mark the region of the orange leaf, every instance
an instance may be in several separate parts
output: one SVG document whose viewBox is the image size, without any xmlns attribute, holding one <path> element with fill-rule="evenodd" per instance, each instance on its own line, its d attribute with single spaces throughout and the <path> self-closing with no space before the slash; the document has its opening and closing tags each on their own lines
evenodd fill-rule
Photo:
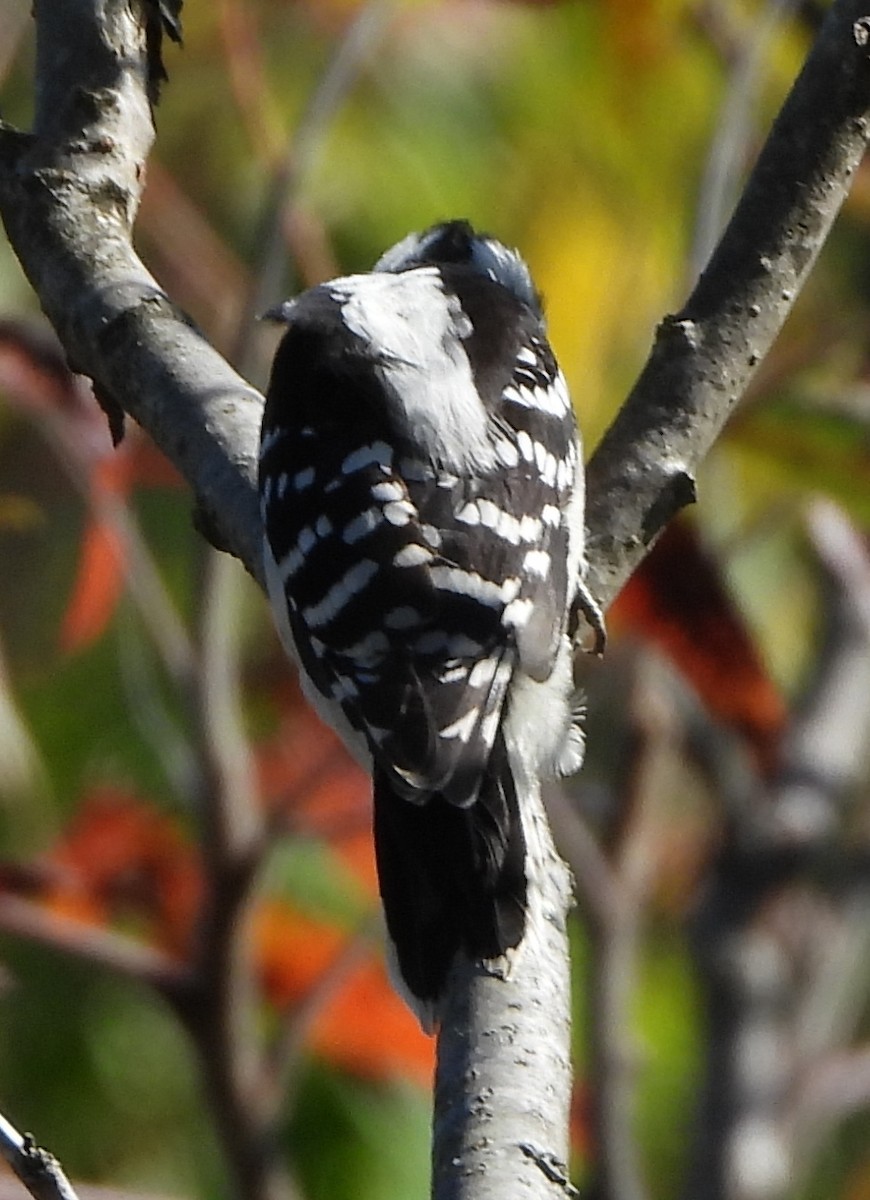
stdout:
<svg viewBox="0 0 870 1200">
<path fill-rule="evenodd" d="M 408 1008 L 392 988 L 380 957 L 369 959 L 356 967 L 346 983 L 323 1008 L 313 1024 L 313 1044 L 325 1058 L 366 1078 L 380 1078 L 399 1075 L 413 1079 L 425 1087 L 431 1083 L 434 1064 L 434 1040 L 425 1036 Z"/>
<path fill-rule="evenodd" d="M 702 547 L 693 526 L 686 520 L 673 521 L 620 595 L 611 611 L 611 627 L 626 627 L 659 645 L 688 679 L 712 714 L 745 736 L 763 769 L 772 768 L 786 715 L 785 703 L 765 670 L 749 632 L 726 589 L 717 564 Z"/>
<path fill-rule="evenodd" d="M 0 871 L 0 889 L 34 898 L 55 913 L 91 925 L 131 924 L 142 937 L 182 959 L 189 955 L 203 896 L 203 880 L 197 853 L 176 821 L 121 789 L 104 787 L 89 793 L 54 850 L 34 866 Z M 388 981 L 380 952 L 334 924 L 303 915 L 281 900 L 263 900 L 253 912 L 253 959 L 266 1000 L 290 1018 L 308 1020 L 308 1039 L 314 1050 L 339 1068 L 376 1080 L 401 1075 L 426 1084 L 432 1073 L 433 1047 Z"/>
<path fill-rule="evenodd" d="M 281 697 L 282 717 L 275 739 L 257 748 L 257 760 L 261 790 L 271 808 L 284 814 L 292 829 L 323 839 L 336 851 L 373 896 L 378 893 L 371 838 L 371 784 L 365 772 L 353 762 L 332 731 L 325 726 L 303 699 L 295 681 L 288 694 Z"/>
<path fill-rule="evenodd" d="M 197 855 L 173 819 L 121 790 L 105 788 L 94 791 L 83 803 L 68 830 L 48 858 L 58 871 L 57 881 L 45 897 L 52 907 L 72 915 L 77 903 L 90 904 L 108 920 L 133 919 L 153 942 L 181 957 L 187 952 L 203 889 Z"/>
<path fill-rule="evenodd" d="M 312 1022 L 311 1041 L 314 1048 L 333 1064 L 368 1078 L 384 1078 L 399 1074 L 426 1084 L 432 1079 L 433 1043 L 423 1035 L 414 1017 L 390 986 L 380 956 L 367 951 L 361 960 L 340 961 L 348 949 L 349 935 L 332 926 L 309 918 L 276 901 L 259 906 L 255 919 L 256 952 L 266 993 L 278 1007 L 298 1006 L 312 999 L 318 1006 Z M 333 987 L 325 987 L 321 997 L 316 992 L 330 970 L 335 972 Z"/>
<path fill-rule="evenodd" d="M 284 1008 L 297 1003 L 306 995 L 339 954 L 346 936 L 337 928 L 298 913 L 285 903 L 277 900 L 266 900 L 259 905 L 254 916 L 255 953 L 266 995 L 276 1007 Z"/>
<path fill-rule="evenodd" d="M 130 449 L 131 467 L 131 483 L 153 487 L 178 489 L 185 486 L 181 475 L 171 462 L 154 444 L 149 438 L 142 436 L 133 437 Z"/>
<path fill-rule="evenodd" d="M 104 521 L 93 519 L 88 525 L 83 536 L 78 570 L 71 597 L 62 621 L 60 633 L 60 646 L 65 653 L 72 653 L 87 647 L 104 632 L 114 612 L 121 595 L 124 583 L 124 549 L 116 530 Z"/>
</svg>

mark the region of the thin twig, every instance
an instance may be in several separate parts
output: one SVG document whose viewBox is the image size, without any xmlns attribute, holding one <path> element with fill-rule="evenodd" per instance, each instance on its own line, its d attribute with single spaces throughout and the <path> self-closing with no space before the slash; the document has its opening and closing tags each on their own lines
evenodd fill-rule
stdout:
<svg viewBox="0 0 870 1200">
<path fill-rule="evenodd" d="M 279 1032 L 270 1049 L 264 1084 L 270 1091 L 275 1111 L 291 1112 L 299 1089 L 300 1077 L 299 1069 L 312 1027 L 318 1016 L 366 958 L 374 952 L 381 939 L 373 936 L 380 933 L 380 925 L 367 919 L 343 944 L 333 959 L 322 971 L 304 998 L 283 1014 Z"/>
<path fill-rule="evenodd" d="M 761 12 L 743 38 L 731 70 L 727 88 L 702 178 L 692 247 L 689 258 L 691 280 L 698 276 L 711 255 L 722 232 L 726 216 L 738 193 L 738 181 L 748 154 L 752 129 L 750 117 L 753 112 L 763 69 L 769 62 L 772 37 L 796 0 L 766 0 Z"/>
<path fill-rule="evenodd" d="M 651 830 L 658 815 L 650 813 L 650 798 L 659 792 L 653 779 L 670 738 L 672 715 L 663 699 L 662 668 L 657 659 L 651 657 L 642 662 L 635 676 L 629 702 L 633 735 L 632 769 L 624 785 L 622 808 L 610 855 L 613 902 L 606 910 L 589 909 L 600 920 L 591 920 L 590 1006 L 588 1039 L 591 1059 L 591 1089 L 596 1148 L 592 1192 L 598 1200 L 645 1200 L 648 1190 L 643 1177 L 635 1130 L 638 1051 L 633 1044 L 631 1012 L 637 980 L 641 922 L 652 869 Z"/>
<path fill-rule="evenodd" d="M 51 950 L 100 967 L 139 983 L 149 985 L 172 1002 L 185 992 L 190 982 L 189 973 L 184 965 L 156 948 L 116 932 L 61 916 L 31 901 L 12 895 L 0 895 L 0 932 L 40 944 Z"/>
<path fill-rule="evenodd" d="M 200 670 L 196 677 L 194 702 L 203 790 L 200 800 L 200 822 L 205 886 L 193 962 L 194 982 L 186 1005 L 179 1011 L 199 1056 L 206 1089 L 237 1198 L 247 1200 L 290 1200 L 296 1191 L 280 1160 L 274 1134 L 278 1111 L 276 1098 L 268 1091 L 265 1055 L 257 1029 L 259 996 L 253 959 L 253 940 L 250 927 L 254 884 L 266 846 L 264 819 L 240 709 L 239 623 L 240 572 L 235 561 L 209 547 L 204 548 L 198 624 Z"/>
<path fill-rule="evenodd" d="M 241 711 L 240 614 L 242 576 L 235 561 L 207 546 L 204 551 L 198 622 L 200 671 L 196 680 L 198 723 L 201 736 L 202 755 L 207 771 L 206 793 L 202 812 L 206 860 L 218 871 L 258 856 L 263 849 L 264 827 L 251 753 Z"/>
<path fill-rule="evenodd" d="M 0 1152 L 35 1200 L 78 1200 L 76 1193 L 56 1158 L 43 1148 L 39 1147 L 30 1134 L 23 1135 L 0 1113 Z"/>
<path fill-rule="evenodd" d="M 256 318 L 280 298 L 280 285 L 287 271 L 286 233 L 294 212 L 300 187 L 312 169 L 333 121 L 382 34 L 394 6 L 386 0 L 369 0 L 360 10 L 337 45 L 288 141 L 283 155 L 275 165 L 254 245 L 260 249 L 253 273 L 253 284 L 239 322 L 234 350 L 230 357 L 248 375 L 254 365 L 250 358 L 250 334 Z"/>
</svg>

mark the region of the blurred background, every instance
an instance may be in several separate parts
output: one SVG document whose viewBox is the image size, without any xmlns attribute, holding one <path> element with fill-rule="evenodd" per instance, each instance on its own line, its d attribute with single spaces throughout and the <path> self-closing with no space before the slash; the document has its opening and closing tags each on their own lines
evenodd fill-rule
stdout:
<svg viewBox="0 0 870 1200">
<path fill-rule="evenodd" d="M 86 381 L 71 375 L 5 240 L 0 270 L 0 1111 L 56 1153 L 72 1178 L 168 1196 L 414 1199 L 428 1194 L 429 1087 L 433 1050 L 386 982 L 369 832 L 368 783 L 303 704 L 254 584 L 195 533 L 185 486 L 135 427 L 116 452 Z M 867 333 L 870 302 L 870 174 L 863 171 L 788 325 L 698 478 L 699 504 L 669 530 L 609 615 L 611 645 L 603 664 L 580 664 L 589 710 L 587 767 L 552 807 L 559 842 L 579 881 L 573 924 L 577 1080 L 572 1125 L 575 1178 L 598 1197 L 870 1197 L 868 746 L 870 742 L 870 406 Z M 578 0 L 559 4 L 458 0 L 390 4 L 347 0 L 187 0 L 183 49 L 170 44 L 136 241 L 163 288 L 256 386 L 264 387 L 277 334 L 254 318 L 276 300 L 333 275 L 367 269 L 388 244 L 443 217 L 462 216 L 521 249 L 545 298 L 552 342 L 571 385 L 588 455 L 613 417 L 648 354 L 656 322 L 682 305 L 827 8 L 784 0 Z M 267 1117 L 279 1179 L 246 1187 L 233 1172 L 201 1020 L 179 1004 L 173 972 L 194 961 L 220 875 L 214 858 L 214 804 L 223 812 L 253 811 L 262 836 L 254 895 L 231 932 L 248 1021 L 236 1044 L 256 1057 L 276 1096 Z M 29 3 L 0 0 L 0 114 L 26 129 L 32 106 L 33 31 Z"/>
</svg>

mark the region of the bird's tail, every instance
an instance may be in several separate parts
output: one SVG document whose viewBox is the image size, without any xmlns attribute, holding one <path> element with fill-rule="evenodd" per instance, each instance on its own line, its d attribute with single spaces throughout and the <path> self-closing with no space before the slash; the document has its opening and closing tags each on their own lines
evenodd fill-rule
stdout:
<svg viewBox="0 0 870 1200">
<path fill-rule="evenodd" d="M 519 944 L 524 933 L 526 900 L 525 844 L 515 786 L 502 738 L 499 734 L 477 799 L 465 808 L 452 804 L 436 793 L 418 804 L 394 793 L 385 774 L 374 769 L 374 835 L 380 887 L 388 932 L 393 945 L 400 986 L 426 1026 L 443 990 L 454 957 L 461 948 L 473 960 L 494 960 Z"/>
</svg>

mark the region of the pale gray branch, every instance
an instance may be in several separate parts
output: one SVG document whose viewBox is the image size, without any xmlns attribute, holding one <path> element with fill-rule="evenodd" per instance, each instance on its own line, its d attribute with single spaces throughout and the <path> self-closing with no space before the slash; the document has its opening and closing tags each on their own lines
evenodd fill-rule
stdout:
<svg viewBox="0 0 870 1200">
<path fill-rule="evenodd" d="M 537 781 L 518 780 L 518 795 L 530 852 L 528 928 L 508 979 L 497 978 L 462 957 L 452 971 L 438 1043 L 433 1130 L 433 1199 L 445 1200 L 554 1200 L 560 1193 L 551 1171 L 568 1170 L 568 1121 L 571 1091 L 569 958 L 565 923 L 571 892 L 568 871 L 554 849 Z"/>
</svg>

